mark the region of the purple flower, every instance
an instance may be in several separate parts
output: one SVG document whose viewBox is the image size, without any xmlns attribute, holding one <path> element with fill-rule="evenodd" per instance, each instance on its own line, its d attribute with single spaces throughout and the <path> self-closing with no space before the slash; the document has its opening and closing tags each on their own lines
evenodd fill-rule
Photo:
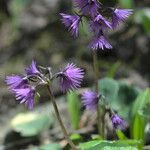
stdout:
<svg viewBox="0 0 150 150">
<path fill-rule="evenodd" d="M 29 87 L 17 89 L 14 89 L 14 92 L 16 99 L 20 101 L 20 103 L 25 103 L 29 109 L 32 109 L 34 104 L 35 90 L 35 88 L 33 87 L 27 86 Z"/>
<path fill-rule="evenodd" d="M 74 0 L 75 4 L 76 7 L 80 9 L 83 15 L 92 15 L 90 16 L 95 17 L 98 13 L 99 6 L 97 0 Z"/>
<path fill-rule="evenodd" d="M 112 29 L 111 24 L 110 22 L 106 20 L 103 16 L 99 14 L 98 16 L 97 14 L 97 16 L 94 20 L 90 22 L 90 27 L 91 31 L 97 34 L 101 33 L 101 31 L 106 30 L 104 29 L 108 28 Z"/>
<path fill-rule="evenodd" d="M 86 108 L 87 109 L 94 111 L 96 110 L 98 103 L 99 97 L 97 93 L 92 91 L 85 91 L 82 95 L 82 97 L 81 97 L 83 101 L 83 104 Z"/>
<path fill-rule="evenodd" d="M 27 68 L 25 70 L 28 76 L 29 75 L 40 75 L 41 74 L 37 68 L 36 62 L 33 60 L 31 65 Z"/>
<path fill-rule="evenodd" d="M 60 72 L 58 76 L 60 77 L 60 87 L 62 92 L 64 92 L 75 89 L 79 88 L 82 80 L 83 78 L 84 73 L 82 69 L 78 68 L 72 63 L 70 64 L 69 64 L 66 66 L 62 72 Z"/>
<path fill-rule="evenodd" d="M 21 76 L 17 75 L 13 75 L 11 76 L 7 76 L 5 82 L 6 80 L 6 83 L 9 87 L 12 91 L 13 90 L 17 88 L 20 88 L 26 86 L 28 82 L 27 79 Z"/>
<path fill-rule="evenodd" d="M 111 118 L 113 127 L 116 129 L 124 129 L 125 127 L 125 121 L 116 114 L 113 114 Z"/>
<path fill-rule="evenodd" d="M 105 37 L 101 35 L 101 36 L 94 37 L 94 38 L 91 42 L 89 46 L 91 48 L 94 50 L 100 49 L 104 50 L 104 48 L 111 49 L 112 49 L 112 47 Z"/>
<path fill-rule="evenodd" d="M 133 12 L 133 10 L 131 9 L 115 9 L 112 13 L 112 27 L 115 28 L 119 25 L 119 23 L 126 20 Z"/>
<path fill-rule="evenodd" d="M 81 19 L 80 18 L 78 15 L 70 15 L 62 13 L 59 14 L 62 16 L 62 20 L 61 18 L 63 24 L 68 28 L 69 28 L 70 33 L 71 31 L 72 36 L 78 37 L 76 36 L 78 36 L 79 24 Z"/>
</svg>

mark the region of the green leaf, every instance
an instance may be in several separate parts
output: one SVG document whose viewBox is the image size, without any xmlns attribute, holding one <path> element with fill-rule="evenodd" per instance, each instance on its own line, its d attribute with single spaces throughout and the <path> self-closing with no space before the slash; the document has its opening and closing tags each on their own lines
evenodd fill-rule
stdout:
<svg viewBox="0 0 150 150">
<path fill-rule="evenodd" d="M 107 146 L 102 149 L 104 150 L 138 150 L 134 147 L 129 146 L 127 147 L 115 147 Z M 97 150 L 98 150 L 98 149 L 97 148 Z"/>
<path fill-rule="evenodd" d="M 109 78 L 104 78 L 98 81 L 100 82 L 98 83 L 99 87 L 100 93 L 105 96 L 107 102 L 111 102 L 115 100 L 118 94 L 119 89 L 119 85 L 118 82 L 113 79 Z"/>
<path fill-rule="evenodd" d="M 126 139 L 124 140 L 120 140 L 116 142 L 119 142 L 117 143 L 121 145 L 125 144 L 136 147 L 140 147 L 138 146 L 141 145 L 141 141 L 132 139 Z"/>
<path fill-rule="evenodd" d="M 131 112 L 132 119 L 137 115 L 140 110 L 142 110 L 142 108 L 146 105 L 144 104 L 150 103 L 150 89 L 147 89 L 145 90 L 139 94 L 139 95 L 136 99 L 133 105 L 132 110 L 132 114 Z"/>
<path fill-rule="evenodd" d="M 145 126 L 146 124 L 145 119 L 141 114 L 143 113 L 144 116 L 144 113 L 147 113 L 147 110 L 144 110 L 145 106 L 149 104 L 150 104 L 150 89 L 146 89 L 145 91 L 141 92 L 134 102 L 131 114 L 131 119 L 132 121 L 131 126 L 132 124 L 131 128 L 131 132 L 130 130 L 132 138 L 138 140 L 142 140 L 142 144 L 139 147 L 140 150 L 142 150 L 144 144 L 143 144 L 145 137 L 145 132 L 144 134 Z"/>
<path fill-rule="evenodd" d="M 121 130 L 117 130 L 116 133 L 120 141 L 121 140 L 126 140 L 127 138 Z"/>
<path fill-rule="evenodd" d="M 143 140 L 144 138 L 144 119 L 138 114 L 137 114 L 134 120 L 133 126 L 132 131 L 133 129 L 133 139 L 139 140 Z"/>
<path fill-rule="evenodd" d="M 138 114 L 135 116 L 135 118 L 132 125 L 131 132 L 132 138 L 138 140 L 142 141 L 140 145 L 138 146 L 139 150 L 142 150 L 144 144 L 145 134 L 144 132 L 145 128 L 145 122 L 143 117 Z"/>
<path fill-rule="evenodd" d="M 135 87 L 127 85 L 127 84 L 121 82 L 120 81 L 119 86 L 118 96 L 116 100 L 118 102 L 117 104 L 118 110 L 116 109 L 118 111 L 119 115 L 121 115 L 124 119 L 128 119 L 129 121 L 130 117 L 129 119 L 130 114 L 129 114 L 132 108 L 132 105 L 135 100 L 139 94 L 140 91 L 135 88 Z"/>
<path fill-rule="evenodd" d="M 81 150 L 137 150 L 137 148 L 132 146 L 129 145 L 131 144 L 128 144 L 124 142 L 125 143 L 118 141 L 111 141 L 113 142 L 107 141 L 100 141 L 96 140 L 98 141 L 92 141 L 80 144 L 79 147 Z"/>
<path fill-rule="evenodd" d="M 145 104 L 143 108 L 140 110 L 139 109 L 139 114 L 144 117 L 148 119 L 150 119 L 150 103 L 146 103 L 148 104 Z"/>
<path fill-rule="evenodd" d="M 119 82 L 119 85 L 118 98 L 121 99 L 122 102 L 127 105 L 132 104 L 132 103 L 137 97 L 140 91 L 134 87 L 126 84 L 126 83 Z"/>
<path fill-rule="evenodd" d="M 116 111 L 117 111 L 119 115 L 123 117 L 124 119 L 128 119 L 129 121 L 129 113 L 131 109 L 132 104 L 138 95 L 139 94 L 139 90 L 138 90 L 134 87 L 121 82 L 119 82 L 113 79 L 109 78 L 104 78 L 99 81 L 99 89 L 101 94 L 105 96 L 106 100 L 106 104 L 107 102 L 111 107 L 112 108 Z"/>
<path fill-rule="evenodd" d="M 76 93 L 72 91 L 71 93 L 70 91 L 67 95 L 68 109 L 70 118 L 71 124 L 74 129 L 78 129 L 79 127 L 80 117 L 81 113 L 80 108 L 80 101 L 78 97 L 77 93 Z"/>
<path fill-rule="evenodd" d="M 95 140 L 93 141 L 82 143 L 79 145 L 79 148 L 82 150 L 88 149 L 96 146 L 100 144 L 102 142 L 98 140 Z"/>
<path fill-rule="evenodd" d="M 52 116 L 41 114 L 43 115 L 36 113 L 22 113 L 16 116 L 12 119 L 11 123 L 13 130 L 17 131 L 15 132 L 20 132 L 22 136 L 26 136 L 25 137 L 38 135 L 40 132 L 49 127 L 51 126 L 49 125 L 52 125 L 54 120 L 53 120 Z"/>
</svg>

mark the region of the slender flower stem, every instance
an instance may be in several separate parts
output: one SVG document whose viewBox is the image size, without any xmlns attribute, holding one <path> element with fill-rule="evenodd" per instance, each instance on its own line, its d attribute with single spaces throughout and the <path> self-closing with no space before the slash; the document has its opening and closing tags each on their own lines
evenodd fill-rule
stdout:
<svg viewBox="0 0 150 150">
<path fill-rule="evenodd" d="M 93 51 L 93 64 L 95 76 L 95 83 L 96 91 L 98 94 L 99 89 L 98 91 L 98 86 L 99 72 L 98 62 L 97 53 L 96 51 Z M 101 136 L 101 115 L 99 107 L 99 105 L 97 105 L 97 120 L 98 118 L 97 124 L 99 133 Z"/>
<path fill-rule="evenodd" d="M 103 139 L 105 139 L 105 112 L 106 114 L 105 109 L 103 106 L 101 118 L 102 121 L 101 126 L 101 130 Z"/>
<path fill-rule="evenodd" d="M 101 130 L 102 132 L 101 128 L 102 124 L 101 126 L 101 113 L 99 108 L 99 104 L 97 107 L 97 123 L 99 135 L 101 135 Z"/>
<path fill-rule="evenodd" d="M 105 115 L 102 108 L 100 110 L 100 106 L 98 104 L 97 107 L 97 116 L 98 122 L 97 120 L 98 129 L 99 133 L 104 140 L 105 134 L 104 132 L 105 128 L 104 127 Z M 99 77 L 99 67 L 98 62 L 97 51 L 93 51 L 93 64 L 95 76 L 95 80 L 96 92 L 99 93 L 99 87 L 98 83 Z"/>
<path fill-rule="evenodd" d="M 97 56 L 97 52 L 95 51 L 93 51 L 93 64 L 95 76 L 95 82 L 96 88 L 96 92 L 98 92 L 98 85 L 99 73 L 98 60 Z"/>
<path fill-rule="evenodd" d="M 69 137 L 69 136 L 65 127 L 60 116 L 60 114 L 58 110 L 57 104 L 56 104 L 54 96 L 52 91 L 50 85 L 47 85 L 47 89 L 48 89 L 51 100 L 55 111 L 56 116 L 60 125 L 66 139 L 73 150 L 78 150 L 74 144 Z"/>
</svg>

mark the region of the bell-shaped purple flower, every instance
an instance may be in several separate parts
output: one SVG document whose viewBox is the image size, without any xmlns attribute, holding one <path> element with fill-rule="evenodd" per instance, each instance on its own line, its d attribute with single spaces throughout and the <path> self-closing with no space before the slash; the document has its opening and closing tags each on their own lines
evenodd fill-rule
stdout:
<svg viewBox="0 0 150 150">
<path fill-rule="evenodd" d="M 31 65 L 25 69 L 26 74 L 29 75 L 40 75 L 41 74 L 37 68 L 36 62 L 33 60 Z"/>
<path fill-rule="evenodd" d="M 98 13 L 99 5 L 97 1 L 98 0 L 74 0 L 75 4 L 76 7 L 79 8 L 83 15 L 89 15 L 94 18 Z"/>
<path fill-rule="evenodd" d="M 17 101 L 18 99 L 20 102 L 21 103 L 25 103 L 28 108 L 31 109 L 33 108 L 34 104 L 35 90 L 35 88 L 30 86 L 29 86 L 25 88 L 15 89 L 14 88 L 14 93 Z"/>
<path fill-rule="evenodd" d="M 131 9 L 115 9 L 112 13 L 112 27 L 115 28 L 119 25 L 119 23 L 126 20 L 133 12 L 133 10 Z"/>
<path fill-rule="evenodd" d="M 83 69 L 77 68 L 76 65 L 75 66 L 72 62 L 71 64 L 69 64 L 61 71 L 63 72 L 60 72 L 58 76 L 60 77 L 60 87 L 62 92 L 66 92 L 67 91 L 76 89 L 80 87 L 82 79 L 83 79 L 84 75 Z"/>
<path fill-rule="evenodd" d="M 102 15 L 98 14 L 100 15 L 96 15 L 98 16 L 93 20 L 90 22 L 90 27 L 91 31 L 98 35 L 100 35 L 98 34 L 102 32 L 100 31 L 104 31 L 107 27 L 108 28 L 112 29 L 111 23 L 105 19 Z"/>
<path fill-rule="evenodd" d="M 86 108 L 87 109 L 94 111 L 96 111 L 99 99 L 99 97 L 97 93 L 89 90 L 87 91 L 85 91 L 82 95 L 81 99 L 84 100 L 82 102 L 83 104 Z"/>
<path fill-rule="evenodd" d="M 116 114 L 113 114 L 111 117 L 113 127 L 116 129 L 124 129 L 125 127 L 125 121 Z"/>
<path fill-rule="evenodd" d="M 21 88 L 27 85 L 28 82 L 26 78 L 22 76 L 17 75 L 13 75 L 11 76 L 7 76 L 5 80 L 6 84 L 8 85 L 10 90 L 12 91 L 17 88 Z"/>
<path fill-rule="evenodd" d="M 79 25 L 81 18 L 77 15 L 70 15 L 62 13 L 59 14 L 62 16 L 62 20 L 61 18 L 63 24 L 68 28 L 72 35 L 72 36 L 77 37 L 78 35 Z"/>
<path fill-rule="evenodd" d="M 108 49 L 112 49 L 112 47 L 105 37 L 102 35 L 100 36 L 98 36 L 94 37 L 89 46 L 91 49 L 95 50 L 100 49 L 104 50 L 105 48 Z"/>
</svg>

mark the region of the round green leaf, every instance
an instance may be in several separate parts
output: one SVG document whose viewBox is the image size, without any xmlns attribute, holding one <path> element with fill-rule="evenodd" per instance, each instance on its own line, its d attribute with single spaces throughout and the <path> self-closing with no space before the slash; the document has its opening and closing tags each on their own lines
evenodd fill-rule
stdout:
<svg viewBox="0 0 150 150">
<path fill-rule="evenodd" d="M 13 130 L 17 131 L 15 132 L 20 132 L 22 136 L 26 136 L 25 137 L 29 136 L 33 136 L 37 135 L 43 130 L 46 128 L 50 127 L 50 126 L 53 122 L 53 118 L 50 116 L 42 114 L 36 113 L 22 113 L 20 114 L 19 114 L 12 119 L 11 123 Z"/>
</svg>

